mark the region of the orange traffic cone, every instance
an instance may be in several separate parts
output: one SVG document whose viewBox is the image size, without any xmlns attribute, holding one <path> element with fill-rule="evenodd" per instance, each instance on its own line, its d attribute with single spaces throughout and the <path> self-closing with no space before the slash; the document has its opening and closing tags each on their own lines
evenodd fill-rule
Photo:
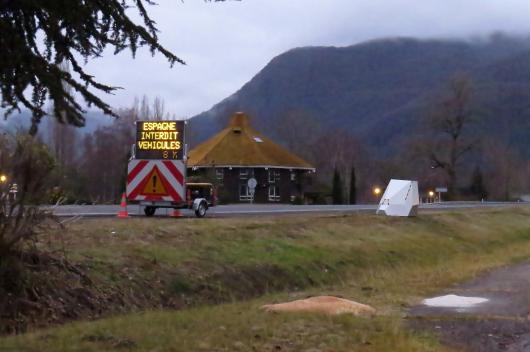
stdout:
<svg viewBox="0 0 530 352">
<path fill-rule="evenodd" d="M 183 217 L 183 216 L 180 210 L 178 209 L 174 209 L 171 215 L 169 216 L 174 217 Z"/>
<path fill-rule="evenodd" d="M 118 218 L 128 218 L 129 216 L 127 211 L 126 196 L 124 192 L 122 195 L 120 207 L 121 208 L 117 215 Z"/>
</svg>

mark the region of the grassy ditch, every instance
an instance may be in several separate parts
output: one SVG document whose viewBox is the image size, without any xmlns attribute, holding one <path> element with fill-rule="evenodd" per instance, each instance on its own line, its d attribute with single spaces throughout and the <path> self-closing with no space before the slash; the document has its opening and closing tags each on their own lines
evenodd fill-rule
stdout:
<svg viewBox="0 0 530 352">
<path fill-rule="evenodd" d="M 530 208 L 521 208 L 425 214 L 411 220 L 361 215 L 320 217 L 310 216 L 234 219 L 145 219 L 88 221 L 73 224 L 65 234 L 51 234 L 39 243 L 40 249 L 52 252 L 66 248 L 67 259 L 83 267 L 93 286 L 99 291 L 110 290 L 123 297 L 116 302 L 127 302 L 110 313 L 149 309 L 145 311 L 91 322 L 80 322 L 14 337 L 0 338 L 0 350 L 41 351 L 98 351 L 102 350 L 171 351 L 352 351 L 445 351 L 432 336 L 413 334 L 406 329 L 403 317 L 407 306 L 417 303 L 421 298 L 490 268 L 530 258 Z M 379 313 L 375 318 L 288 316 L 261 313 L 258 308 L 261 304 L 317 294 L 335 294 L 375 306 Z M 179 311 L 162 311 L 165 307 L 187 308 Z"/>
</svg>

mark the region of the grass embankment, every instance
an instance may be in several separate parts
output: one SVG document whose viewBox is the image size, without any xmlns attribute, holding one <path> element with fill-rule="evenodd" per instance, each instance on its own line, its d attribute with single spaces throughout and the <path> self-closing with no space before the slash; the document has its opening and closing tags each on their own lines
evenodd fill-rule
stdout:
<svg viewBox="0 0 530 352">
<path fill-rule="evenodd" d="M 406 329 L 403 315 L 407 306 L 417 303 L 422 298 L 486 269 L 530 258 L 530 208 L 424 214 L 412 220 L 361 215 L 337 217 L 304 216 L 300 217 L 196 220 L 150 219 L 88 221 L 72 225 L 64 239 L 70 260 L 84 263 L 90 268 L 89 273 L 101 283 L 118 287 L 141 287 L 140 282 L 150 284 L 143 290 L 161 291 L 164 296 L 182 300 L 187 305 L 227 301 L 232 303 L 202 306 L 176 311 L 154 311 L 132 314 L 91 322 L 82 322 L 14 337 L 0 339 L 0 350 L 41 351 L 99 351 L 106 350 L 165 351 L 393 351 L 445 351 L 432 336 L 413 334 Z M 342 317 L 334 318 L 301 315 L 289 316 L 262 313 L 257 307 L 264 303 L 294 299 L 319 294 L 334 294 L 372 305 L 379 311 L 375 318 Z"/>
</svg>

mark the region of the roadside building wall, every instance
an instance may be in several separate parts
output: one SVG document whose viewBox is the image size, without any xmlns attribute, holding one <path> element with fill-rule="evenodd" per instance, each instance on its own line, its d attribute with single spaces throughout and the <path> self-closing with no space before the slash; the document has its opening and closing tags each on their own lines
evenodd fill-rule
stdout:
<svg viewBox="0 0 530 352">
<path fill-rule="evenodd" d="M 252 177 L 256 178 L 257 184 L 253 201 L 256 203 L 289 203 L 297 201 L 302 201 L 304 196 L 304 184 L 307 178 L 306 175 L 309 172 L 302 170 L 294 170 L 274 168 L 241 168 L 237 167 L 229 168 L 201 168 L 196 170 L 188 169 L 188 176 L 192 177 L 196 180 L 215 183 L 220 202 L 225 203 L 229 203 L 250 202 L 251 197 L 248 191 L 247 182 Z"/>
</svg>

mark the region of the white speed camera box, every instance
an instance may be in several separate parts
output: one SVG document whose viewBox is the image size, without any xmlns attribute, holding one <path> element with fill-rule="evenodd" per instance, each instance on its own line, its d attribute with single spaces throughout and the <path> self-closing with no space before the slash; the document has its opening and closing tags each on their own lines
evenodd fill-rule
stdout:
<svg viewBox="0 0 530 352">
<path fill-rule="evenodd" d="M 380 201 L 377 213 L 383 213 L 388 216 L 399 216 L 406 217 L 416 215 L 419 204 L 419 198 L 418 185 L 417 181 L 391 179 Z"/>
</svg>

